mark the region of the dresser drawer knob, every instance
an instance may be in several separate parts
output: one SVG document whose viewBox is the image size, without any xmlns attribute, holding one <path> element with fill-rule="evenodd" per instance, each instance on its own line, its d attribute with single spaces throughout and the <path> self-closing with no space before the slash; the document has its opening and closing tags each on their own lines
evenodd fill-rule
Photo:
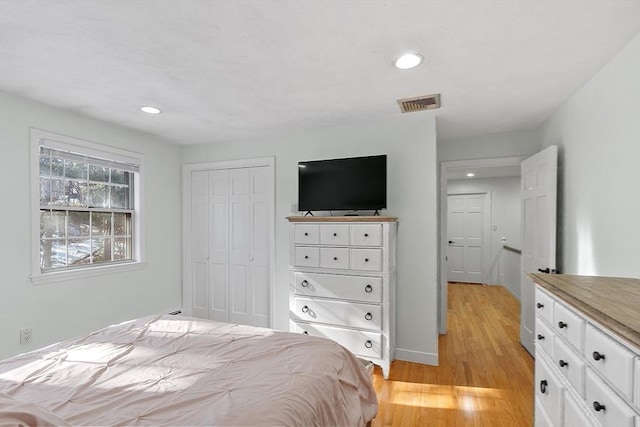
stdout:
<svg viewBox="0 0 640 427">
<path fill-rule="evenodd" d="M 546 394 L 547 392 L 548 383 L 547 380 L 544 380 L 540 381 L 540 389 L 541 393 Z"/>
<path fill-rule="evenodd" d="M 333 235 L 335 237 L 337 237 L 337 233 L 334 232 Z"/>
<path fill-rule="evenodd" d="M 338 260 L 338 257 L 333 257 L 333 260 L 336 261 Z"/>
<path fill-rule="evenodd" d="M 302 288 L 303 287 L 307 287 L 309 284 L 307 280 L 303 280 L 301 283 Z"/>
<path fill-rule="evenodd" d="M 303 313 L 307 313 L 309 311 L 309 307 L 305 305 L 306 306 L 303 306 L 301 310 Z"/>
<path fill-rule="evenodd" d="M 540 309 L 544 307 L 544 304 L 538 302 L 536 305 L 537 308 Z"/>
<path fill-rule="evenodd" d="M 309 259 L 309 257 L 310 256 L 306 255 L 305 254 L 304 259 Z"/>
<path fill-rule="evenodd" d="M 365 262 L 369 262 L 369 258 L 365 258 L 364 260 Z"/>
<path fill-rule="evenodd" d="M 364 345 L 365 345 L 366 348 L 372 348 L 373 345 L 371 340 L 367 340 Z"/>
<path fill-rule="evenodd" d="M 595 350 L 592 354 L 593 359 L 596 361 L 605 360 L 605 355 L 600 353 L 596 351 Z"/>
<path fill-rule="evenodd" d="M 372 316 L 373 317 L 371 313 L 369 312 L 365 314 L 365 319 L 368 320 L 372 320 Z"/>
<path fill-rule="evenodd" d="M 371 293 L 373 289 L 371 285 L 366 285 L 365 288 L 365 292 L 367 293 Z"/>
<path fill-rule="evenodd" d="M 305 231 L 304 236 L 308 236 L 308 232 L 306 232 Z"/>
<path fill-rule="evenodd" d="M 593 403 L 593 407 L 596 412 L 605 411 L 606 409 L 605 405 L 602 404 L 597 401 L 594 401 Z"/>
<path fill-rule="evenodd" d="M 559 361 L 559 365 L 560 367 L 564 367 L 568 366 L 568 362 L 565 361 L 561 359 Z"/>
<path fill-rule="evenodd" d="M 364 233 L 364 237 L 368 237 L 369 236 L 368 233 Z"/>
<path fill-rule="evenodd" d="M 303 334 L 308 335 L 309 335 L 309 332 L 305 330 L 304 332 L 303 330 Z"/>
<path fill-rule="evenodd" d="M 537 335 L 537 339 L 541 341 L 545 339 L 545 337 L 543 335 L 539 334 Z"/>
<path fill-rule="evenodd" d="M 567 328 L 568 326 L 568 324 L 564 322 L 560 321 L 559 320 L 558 325 L 560 329 Z"/>
</svg>

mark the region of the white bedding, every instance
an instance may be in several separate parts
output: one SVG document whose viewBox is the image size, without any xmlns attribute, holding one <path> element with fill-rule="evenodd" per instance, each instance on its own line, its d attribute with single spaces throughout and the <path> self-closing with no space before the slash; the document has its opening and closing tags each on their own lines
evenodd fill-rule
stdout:
<svg viewBox="0 0 640 427">
<path fill-rule="evenodd" d="M 310 336 L 177 316 L 161 316 L 144 318 L 103 329 L 87 336 L 0 361 L 0 392 L 14 404 L 0 406 L 0 425 L 16 414 L 4 411 L 21 403 L 35 404 L 44 411 L 50 411 L 52 418 L 74 425 L 215 425 L 354 426 L 367 424 L 377 413 L 377 400 L 367 371 L 357 358 L 333 341 Z"/>
</svg>

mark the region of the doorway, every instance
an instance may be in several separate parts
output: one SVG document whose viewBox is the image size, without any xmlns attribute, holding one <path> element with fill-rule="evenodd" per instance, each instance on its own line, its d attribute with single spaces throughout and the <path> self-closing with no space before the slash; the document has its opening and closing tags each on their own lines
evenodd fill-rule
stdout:
<svg viewBox="0 0 640 427">
<path fill-rule="evenodd" d="M 447 257 L 449 247 L 447 235 L 448 231 L 448 223 L 447 219 L 449 208 L 448 198 L 449 192 L 449 181 L 467 179 L 467 174 L 471 169 L 476 174 L 476 178 L 491 178 L 520 176 L 520 163 L 527 157 L 521 156 L 509 157 L 441 162 L 440 179 L 440 234 L 439 259 L 440 257 L 438 328 L 440 334 L 447 334 L 447 303 L 448 271 L 449 267 Z M 492 228 L 490 218 L 485 218 L 485 228 L 490 235 Z M 486 284 L 489 279 L 485 277 L 482 282 Z M 488 255 L 485 250 L 485 263 Z"/>
</svg>

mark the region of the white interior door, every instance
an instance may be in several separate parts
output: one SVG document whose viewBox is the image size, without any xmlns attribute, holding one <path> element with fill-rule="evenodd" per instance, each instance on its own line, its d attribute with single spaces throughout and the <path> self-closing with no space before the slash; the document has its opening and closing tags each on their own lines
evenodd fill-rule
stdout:
<svg viewBox="0 0 640 427">
<path fill-rule="evenodd" d="M 521 193 L 522 207 L 521 211 L 522 219 L 521 224 L 522 232 L 521 305 L 520 338 L 522 345 L 534 356 L 534 328 L 535 324 L 534 301 L 534 284 L 528 274 L 532 272 L 547 271 L 553 272 L 556 268 L 556 212 L 557 190 L 557 146 L 552 146 L 523 161 L 521 165 Z"/>
<path fill-rule="evenodd" d="M 185 185 L 189 202 L 185 206 L 185 232 L 189 233 L 185 263 L 189 267 L 185 274 L 185 310 L 187 314 L 227 322 L 267 327 L 271 326 L 271 297 L 273 290 L 273 165 L 189 171 L 185 176 L 190 182 Z"/>
<path fill-rule="evenodd" d="M 483 249 L 484 241 L 483 236 L 485 199 L 487 195 L 483 194 L 464 194 L 448 196 L 448 214 L 447 219 L 448 237 L 448 282 L 483 283 Z"/>
</svg>

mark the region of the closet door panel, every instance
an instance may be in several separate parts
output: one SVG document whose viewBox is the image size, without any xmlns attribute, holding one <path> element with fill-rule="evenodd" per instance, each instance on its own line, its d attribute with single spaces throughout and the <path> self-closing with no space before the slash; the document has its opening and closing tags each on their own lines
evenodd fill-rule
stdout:
<svg viewBox="0 0 640 427">
<path fill-rule="evenodd" d="M 251 309 L 252 325 L 268 327 L 270 323 L 270 291 L 271 227 L 271 209 L 273 190 L 270 177 L 271 170 L 266 167 L 256 167 L 250 169 L 250 234 L 249 278 L 251 293 L 247 295 Z"/>
<path fill-rule="evenodd" d="M 191 304 L 194 316 L 208 318 L 208 266 L 209 252 L 208 231 L 209 227 L 208 220 L 209 213 L 208 198 L 208 172 L 204 171 L 192 172 L 191 177 L 191 252 L 190 268 L 191 272 Z"/>
<path fill-rule="evenodd" d="M 231 309 L 228 322 L 249 324 L 251 314 L 250 309 L 251 305 L 247 303 L 247 296 L 251 294 L 249 277 L 250 237 L 250 168 L 229 169 L 229 177 L 230 181 L 229 192 L 230 215 L 229 219 L 230 239 L 230 274 L 229 281 L 230 285 Z"/>
</svg>

